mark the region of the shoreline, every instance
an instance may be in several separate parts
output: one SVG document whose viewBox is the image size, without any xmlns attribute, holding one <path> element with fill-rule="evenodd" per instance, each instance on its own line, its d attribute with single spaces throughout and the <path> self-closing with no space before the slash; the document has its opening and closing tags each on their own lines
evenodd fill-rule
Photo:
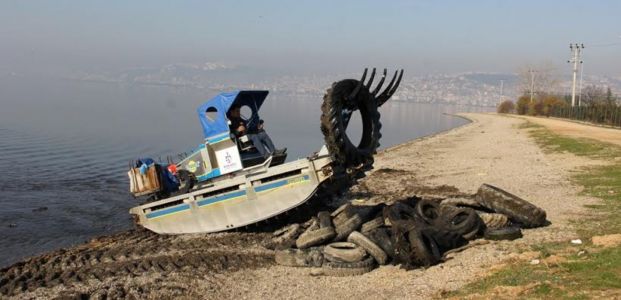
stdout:
<svg viewBox="0 0 621 300">
<path fill-rule="evenodd" d="M 467 123 L 449 129 L 443 130 L 427 135 L 415 138 L 393 146 L 389 147 L 378 152 L 378 154 L 386 151 L 390 151 L 398 149 L 408 145 L 409 144 L 429 139 L 460 129 L 471 125 L 476 122 L 476 120 L 469 118 L 461 113 L 452 114 L 448 113 L 444 113 L 442 114 L 454 117 L 463 119 L 467 121 Z"/>
<path fill-rule="evenodd" d="M 85 243 L 92 239 L 101 238 L 122 234 L 129 231 L 133 229 L 133 224 L 128 223 L 128 228 L 106 233 L 93 235 L 85 239 L 77 240 L 72 243 L 63 245 L 56 248 L 45 250 L 34 254 L 12 259 L 12 262 L 5 264 L 0 264 L 0 269 L 9 267 L 17 263 L 30 259 L 30 258 L 48 254 L 61 249 L 65 249 L 75 247 Z M 443 113 L 443 115 L 459 118 L 466 120 L 469 123 L 462 124 L 452 128 L 441 130 L 437 132 L 422 136 L 409 140 L 404 141 L 400 143 L 378 151 L 380 153 L 403 145 L 409 143 L 422 139 L 429 138 L 449 131 L 454 130 L 467 125 L 473 121 L 462 116 L 455 114 Z"/>
<path fill-rule="evenodd" d="M 367 201 L 392 201 L 413 195 L 433 195 L 451 193 L 472 193 L 483 183 L 490 183 L 506 189 L 545 209 L 552 224 L 548 227 L 525 230 L 523 239 L 512 242 L 492 242 L 467 249 L 454 255 L 451 260 L 424 270 L 403 271 L 396 266 L 383 266 L 362 276 L 345 278 L 311 277 L 305 269 L 277 266 L 270 262 L 273 252 L 262 247 L 262 241 L 269 237 L 269 233 L 231 232 L 185 236 L 161 236 L 139 231 L 128 231 L 96 238 L 87 243 L 27 259 L 4 269 L 9 272 L 23 271 L 26 266 L 55 270 L 63 266 L 80 265 L 92 274 L 103 264 L 111 264 L 124 270 L 102 279 L 82 278 L 79 272 L 60 283 L 52 284 L 24 292 L 23 297 L 53 297 L 65 292 L 92 293 L 102 290 L 107 293 L 112 289 L 121 289 L 127 295 L 142 285 L 145 295 L 167 297 L 236 298 L 240 297 L 259 298 L 314 298 L 318 297 L 333 298 L 347 297 L 372 298 L 409 298 L 413 295 L 422 298 L 437 296 L 441 292 L 456 290 L 485 273 L 488 269 L 510 257 L 515 250 L 546 241 L 568 239 L 574 233 L 568 223 L 569 216 L 584 212 L 582 205 L 591 200 L 577 195 L 579 190 L 569 179 L 570 170 L 588 163 L 583 160 L 546 154 L 518 127 L 524 120 L 483 113 L 473 114 L 467 113 L 454 115 L 470 121 L 464 125 L 405 142 L 378 152 L 375 169 L 354 188 L 353 192 L 364 190 L 371 193 Z M 172 268 L 168 263 L 184 265 Z M 515 153 L 521 153 L 525 157 L 516 157 Z M 166 280 L 167 286 L 162 286 L 161 280 Z M 380 170 L 393 170 L 398 172 L 384 172 Z M 149 266 L 138 267 L 146 262 Z M 296 286 L 294 290 L 285 287 Z M 77 261 L 68 258 L 77 257 Z"/>
</svg>

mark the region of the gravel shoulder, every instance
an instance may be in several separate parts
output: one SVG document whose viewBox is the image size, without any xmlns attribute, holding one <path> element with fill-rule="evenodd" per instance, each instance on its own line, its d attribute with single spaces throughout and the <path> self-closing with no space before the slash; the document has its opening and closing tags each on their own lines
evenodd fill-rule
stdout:
<svg viewBox="0 0 621 300">
<path fill-rule="evenodd" d="M 570 121 L 553 118 L 536 117 L 528 116 L 520 116 L 520 117 L 537 124 L 544 126 L 550 130 L 559 134 L 570 136 L 570 137 L 594 139 L 603 142 L 610 143 L 621 146 L 621 129 L 598 126 L 585 123 L 581 123 L 574 121 Z"/>
<path fill-rule="evenodd" d="M 545 209 L 552 226 L 524 231 L 524 238 L 513 242 L 495 242 L 470 248 L 455 255 L 451 260 L 424 270 L 405 271 L 393 266 L 383 266 L 362 276 L 346 278 L 310 277 L 308 269 L 296 269 L 277 266 L 233 273 L 228 276 L 219 295 L 229 298 L 323 298 L 400 299 L 427 298 L 438 296 L 443 292 L 457 289 L 481 275 L 486 274 L 491 267 L 513 256 L 511 252 L 521 247 L 548 241 L 569 240 L 573 234 L 567 220 L 586 213 L 583 206 L 596 200 L 577 196 L 579 189 L 570 182 L 569 177 L 573 169 L 595 163 L 589 160 L 569 155 L 546 155 L 528 136 L 525 130 L 517 128 L 524 120 L 489 114 L 462 114 L 473 122 L 457 129 L 397 146 L 381 152 L 376 159 L 375 171 L 354 188 L 354 197 L 357 193 L 366 197 L 368 201 L 387 201 L 401 199 L 414 193 L 432 196 L 475 192 L 482 183 L 489 183 L 504 188 Z"/>
<path fill-rule="evenodd" d="M 416 140 L 384 150 L 376 156 L 375 170 L 353 188 L 348 197 L 353 201 L 390 202 L 415 194 L 430 197 L 474 193 L 482 183 L 489 183 L 507 190 L 545 209 L 552 225 L 541 228 L 524 230 L 524 238 L 511 242 L 501 241 L 482 244 L 453 255 L 447 262 L 425 269 L 406 271 L 394 266 L 383 266 L 361 276 L 351 277 L 336 277 L 310 276 L 310 269 L 274 266 L 271 250 L 264 249 L 261 242 L 269 236 L 265 233 L 238 232 L 207 235 L 173 236 L 158 236 L 143 232 L 129 232 L 93 240 L 86 244 L 33 258 L 1 270 L 4 282 L 0 286 L 12 291 L 15 298 L 52 298 L 58 296 L 78 297 L 103 295 L 109 298 L 203 298 L 207 299 L 222 298 L 292 298 L 307 299 L 326 298 L 399 299 L 428 298 L 441 295 L 443 291 L 455 290 L 489 272 L 490 268 L 511 257 L 516 249 L 547 241 L 570 240 L 574 234 L 568 220 L 587 213 L 583 206 L 596 200 L 578 196 L 579 188 L 570 182 L 571 172 L 577 168 L 598 163 L 588 159 L 566 154 L 545 154 L 528 136 L 526 129 L 517 128 L 525 120 L 490 114 L 462 114 L 473 123 L 444 133 Z M 151 257 L 145 264 L 145 257 Z"/>
</svg>

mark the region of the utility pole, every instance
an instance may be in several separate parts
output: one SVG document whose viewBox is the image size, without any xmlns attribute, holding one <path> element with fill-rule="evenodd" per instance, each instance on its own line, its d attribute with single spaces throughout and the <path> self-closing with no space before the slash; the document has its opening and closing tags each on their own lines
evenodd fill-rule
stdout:
<svg viewBox="0 0 621 300">
<path fill-rule="evenodd" d="M 577 43 L 575 44 L 570 44 L 570 50 L 572 53 L 571 59 L 567 61 L 569 62 L 567 63 L 573 63 L 573 70 L 572 89 L 572 93 L 571 102 L 572 106 L 576 106 L 576 84 L 578 67 L 578 63 L 582 64 L 581 57 L 582 53 L 582 49 L 584 49 L 584 45 L 582 44 L 578 45 Z"/>
<path fill-rule="evenodd" d="M 534 99 L 534 87 L 535 75 L 537 71 L 533 69 L 529 69 L 528 72 L 530 73 L 531 77 L 530 97 L 530 102 L 533 103 Z"/>
<path fill-rule="evenodd" d="M 581 100 L 582 92 L 583 74 L 583 60 L 581 60 L 580 63 L 580 73 L 579 86 L 578 91 L 579 89 L 578 102 L 578 106 L 581 106 L 582 104 Z"/>
<path fill-rule="evenodd" d="M 503 99 L 503 92 L 504 84 L 504 80 L 500 80 L 501 85 L 500 88 L 500 100 L 502 103 Z"/>
</svg>

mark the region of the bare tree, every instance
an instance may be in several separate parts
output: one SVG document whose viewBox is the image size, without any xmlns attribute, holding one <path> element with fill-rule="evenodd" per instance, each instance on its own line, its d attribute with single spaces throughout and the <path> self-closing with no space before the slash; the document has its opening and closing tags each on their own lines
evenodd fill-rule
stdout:
<svg viewBox="0 0 621 300">
<path fill-rule="evenodd" d="M 543 63 L 535 66 L 531 65 L 522 66 L 518 71 L 519 81 L 519 89 L 522 95 L 530 95 L 532 87 L 534 98 L 545 95 L 552 94 L 559 94 L 560 81 L 556 73 L 556 67 L 549 63 Z"/>
<path fill-rule="evenodd" d="M 585 105 L 590 107 L 597 106 L 605 106 L 607 101 L 608 96 L 606 90 L 602 87 L 597 86 L 593 85 L 590 85 L 582 89 L 582 97 L 581 102 Z"/>
</svg>

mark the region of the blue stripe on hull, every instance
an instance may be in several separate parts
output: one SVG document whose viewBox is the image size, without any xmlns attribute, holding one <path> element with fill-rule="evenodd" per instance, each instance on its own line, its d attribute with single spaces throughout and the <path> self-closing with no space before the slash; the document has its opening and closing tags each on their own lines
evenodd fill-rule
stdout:
<svg viewBox="0 0 621 300">
<path fill-rule="evenodd" d="M 208 205 L 235 198 L 241 197 L 247 194 L 245 190 L 242 190 L 234 192 L 228 194 L 216 196 L 200 200 L 196 202 L 199 207 Z M 153 212 L 146 214 L 146 217 L 150 219 L 180 212 L 191 209 L 189 204 L 183 204 L 177 206 L 163 209 Z M 254 188 L 256 192 L 260 192 L 278 188 L 291 184 L 299 183 L 297 182 L 291 182 L 292 179 L 286 179 L 275 182 L 266 184 Z M 311 178 L 307 175 L 304 175 L 301 182 L 309 180 Z"/>
<path fill-rule="evenodd" d="M 224 195 L 218 196 L 213 197 L 197 201 L 197 205 L 200 207 L 201 206 L 207 205 L 234 198 L 246 195 L 246 190 L 241 190 L 243 191 L 239 191 Z"/>
<path fill-rule="evenodd" d="M 190 209 L 190 205 L 188 204 L 183 204 L 181 205 L 169 208 L 163 209 L 153 212 L 146 214 L 147 219 L 148 218 L 154 218 L 173 213 L 179 212 Z"/>
<path fill-rule="evenodd" d="M 260 192 L 264 191 L 281 187 L 286 185 L 298 183 L 299 182 L 291 182 L 291 180 L 296 179 L 298 178 L 294 178 L 292 179 L 287 179 L 267 184 L 255 188 L 255 192 Z M 308 179 L 311 178 L 307 175 L 303 175 L 305 176 L 301 177 L 302 181 L 310 180 Z"/>
</svg>

